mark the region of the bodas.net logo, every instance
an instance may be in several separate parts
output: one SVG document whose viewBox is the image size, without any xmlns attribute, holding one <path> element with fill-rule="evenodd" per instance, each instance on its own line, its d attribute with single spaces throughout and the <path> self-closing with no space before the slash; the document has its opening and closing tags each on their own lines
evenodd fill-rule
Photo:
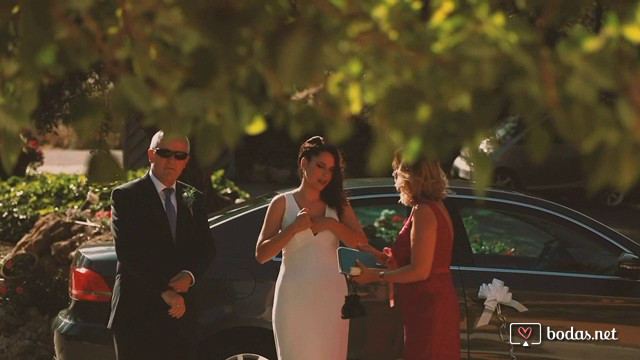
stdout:
<svg viewBox="0 0 640 360">
<path fill-rule="evenodd" d="M 510 323 L 510 329 L 509 340 L 510 344 L 515 345 L 520 345 L 526 347 L 533 345 L 537 345 L 541 344 L 542 340 L 542 327 L 540 323 Z"/>
</svg>

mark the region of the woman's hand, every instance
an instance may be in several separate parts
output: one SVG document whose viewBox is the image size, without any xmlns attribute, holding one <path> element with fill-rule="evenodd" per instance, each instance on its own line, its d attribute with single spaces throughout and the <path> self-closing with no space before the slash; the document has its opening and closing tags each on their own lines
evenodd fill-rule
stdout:
<svg viewBox="0 0 640 360">
<path fill-rule="evenodd" d="M 298 213 L 296 219 L 290 226 L 295 233 L 305 230 L 313 225 L 309 211 L 307 208 L 302 208 Z"/>
<path fill-rule="evenodd" d="M 360 275 L 354 276 L 353 275 L 351 279 L 361 285 L 377 281 L 379 280 L 379 276 L 380 270 L 372 269 L 367 267 L 358 260 L 356 258 L 356 262 L 361 271 Z"/>
<path fill-rule="evenodd" d="M 378 250 L 374 247 L 368 243 L 360 243 L 357 245 L 357 249 L 361 251 L 373 254 L 376 258 L 376 262 L 385 266 L 388 267 L 391 260 L 390 256 L 387 254 Z"/>
<path fill-rule="evenodd" d="M 319 216 L 312 218 L 312 222 L 311 229 L 314 234 L 317 234 L 325 230 L 330 230 L 331 228 L 332 223 L 336 221 L 335 219 L 328 217 L 322 216 Z"/>
</svg>

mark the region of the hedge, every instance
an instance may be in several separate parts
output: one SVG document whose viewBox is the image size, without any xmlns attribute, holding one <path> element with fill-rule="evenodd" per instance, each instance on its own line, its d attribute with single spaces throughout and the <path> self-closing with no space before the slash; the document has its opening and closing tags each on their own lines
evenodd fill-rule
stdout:
<svg viewBox="0 0 640 360">
<path fill-rule="evenodd" d="M 89 193 L 95 194 L 93 202 L 86 202 L 92 212 L 110 209 L 110 192 L 114 187 L 143 175 L 148 169 L 141 169 L 136 171 L 128 171 L 126 180 L 105 184 L 88 183 L 86 175 L 41 173 L 22 177 L 12 177 L 0 183 L 0 241 L 11 243 L 16 243 L 28 232 L 40 217 L 53 212 L 63 213 L 81 207 L 87 199 Z M 240 189 L 231 181 L 224 176 L 224 170 L 219 170 L 212 175 L 213 188 L 219 193 L 235 192 L 240 198 L 248 198 L 248 193 Z"/>
</svg>

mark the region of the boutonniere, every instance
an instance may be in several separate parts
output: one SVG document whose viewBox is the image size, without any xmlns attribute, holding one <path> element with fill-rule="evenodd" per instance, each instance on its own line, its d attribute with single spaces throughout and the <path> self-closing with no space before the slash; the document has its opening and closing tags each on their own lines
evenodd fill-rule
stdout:
<svg viewBox="0 0 640 360">
<path fill-rule="evenodd" d="M 193 187 L 188 186 L 190 187 L 185 187 L 185 188 L 182 194 L 182 199 L 183 203 L 187 206 L 192 216 L 193 216 L 193 205 L 195 201 L 196 193 L 198 190 Z"/>
</svg>

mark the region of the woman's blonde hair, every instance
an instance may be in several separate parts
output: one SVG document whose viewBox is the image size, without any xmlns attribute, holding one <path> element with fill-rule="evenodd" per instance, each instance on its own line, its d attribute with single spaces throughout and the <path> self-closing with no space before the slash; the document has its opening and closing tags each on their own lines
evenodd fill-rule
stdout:
<svg viewBox="0 0 640 360">
<path fill-rule="evenodd" d="M 421 157 L 410 163 L 403 160 L 401 149 L 395 153 L 392 165 L 394 172 L 394 177 L 402 178 L 399 186 L 400 198 L 400 202 L 408 206 L 413 206 L 419 203 L 436 200 L 446 199 L 448 182 L 447 178 L 438 161 Z"/>
</svg>

